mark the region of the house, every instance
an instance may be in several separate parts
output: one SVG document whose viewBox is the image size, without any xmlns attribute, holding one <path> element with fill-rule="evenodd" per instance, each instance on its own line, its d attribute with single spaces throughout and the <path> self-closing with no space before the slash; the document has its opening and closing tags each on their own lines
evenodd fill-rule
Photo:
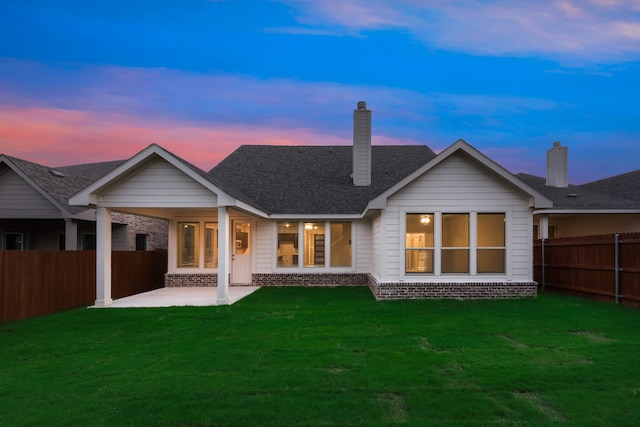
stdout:
<svg viewBox="0 0 640 427">
<path fill-rule="evenodd" d="M 515 175 L 520 179 L 553 201 L 553 208 L 534 209 L 534 237 L 539 238 L 548 238 L 617 233 L 640 231 L 640 170 L 581 185 L 570 185 L 568 177 L 568 148 L 559 142 L 555 142 L 552 148 L 547 151 L 547 178 L 544 178 L 522 173 Z"/>
<path fill-rule="evenodd" d="M 53 168 L 6 155 L 0 155 L 0 250 L 88 250 L 95 249 L 96 241 L 95 220 L 95 209 L 69 205 L 69 197 L 123 163 L 123 161 L 97 163 Z M 113 250 L 150 249 L 166 249 L 166 221 L 115 213 L 112 219 Z"/>
<path fill-rule="evenodd" d="M 146 148 L 71 197 L 69 204 L 97 210 L 97 306 L 111 305 L 111 213 L 116 212 L 168 219 L 168 269 L 165 286 L 217 286 L 217 303 L 227 303 L 229 285 L 367 285 L 378 299 L 437 297 L 468 298 L 535 296 L 537 287 L 532 278 L 532 238 L 533 210 L 552 207 L 550 200 L 460 139 L 437 155 L 425 146 L 376 146 L 371 144 L 371 112 L 362 101 L 354 112 L 353 146 L 242 146 L 207 173 L 154 144 Z"/>
</svg>

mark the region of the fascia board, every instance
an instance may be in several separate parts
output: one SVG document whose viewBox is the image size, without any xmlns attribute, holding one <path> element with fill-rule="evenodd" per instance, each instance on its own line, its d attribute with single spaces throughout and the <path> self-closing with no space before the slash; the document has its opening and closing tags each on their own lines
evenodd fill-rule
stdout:
<svg viewBox="0 0 640 427">
<path fill-rule="evenodd" d="M 553 214 L 640 214 L 640 209 L 540 209 L 538 210 L 534 210 L 533 215 Z"/>
<path fill-rule="evenodd" d="M 361 214 L 288 214 L 273 214 L 268 216 L 269 219 L 280 220 L 278 219 L 287 220 L 315 220 L 313 219 L 322 220 L 350 219 L 360 219 L 364 216 Z"/>
</svg>

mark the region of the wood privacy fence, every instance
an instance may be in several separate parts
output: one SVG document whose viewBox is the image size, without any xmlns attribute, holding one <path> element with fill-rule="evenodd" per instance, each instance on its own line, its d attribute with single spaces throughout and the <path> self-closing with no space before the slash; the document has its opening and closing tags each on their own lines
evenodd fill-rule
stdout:
<svg viewBox="0 0 640 427">
<path fill-rule="evenodd" d="M 0 321 L 24 319 L 73 308 L 93 305 L 96 298 L 96 251 L 0 251 Z M 112 298 L 119 298 L 163 287 L 165 274 L 167 270 L 167 251 L 114 251 L 112 255 Z"/>
<path fill-rule="evenodd" d="M 626 304 L 640 308 L 640 232 L 591 236 L 570 237 L 536 240 L 534 244 L 534 278 L 543 289 L 547 288 L 560 290 L 576 295 L 586 296 L 600 300 Z"/>
</svg>

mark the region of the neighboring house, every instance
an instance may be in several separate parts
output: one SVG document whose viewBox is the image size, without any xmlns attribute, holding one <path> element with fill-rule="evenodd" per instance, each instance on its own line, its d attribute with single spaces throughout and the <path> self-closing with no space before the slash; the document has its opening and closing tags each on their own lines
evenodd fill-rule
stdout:
<svg viewBox="0 0 640 427">
<path fill-rule="evenodd" d="M 92 250 L 96 247 L 95 209 L 69 205 L 69 197 L 124 162 L 118 161 L 52 168 L 6 155 L 0 155 L 0 250 L 75 250 L 79 249 Z M 113 249 L 118 250 L 149 249 L 166 249 L 166 221 L 114 213 L 113 222 Z"/>
<path fill-rule="evenodd" d="M 534 238 L 568 237 L 573 236 L 604 234 L 640 231 L 640 170 L 581 185 L 570 185 L 568 177 L 568 148 L 557 141 L 547 153 L 547 179 L 522 173 L 515 175 L 526 183 L 553 201 L 553 207 L 534 210 Z"/>
<path fill-rule="evenodd" d="M 70 204 L 97 209 L 97 307 L 111 304 L 111 212 L 117 212 L 161 218 L 169 220 L 167 286 L 218 286 L 218 303 L 228 303 L 228 285 L 368 285 L 377 298 L 455 297 L 468 298 L 533 296 L 537 293 L 532 271 L 532 239 L 533 209 L 550 208 L 551 201 L 460 139 L 437 155 L 425 146 L 371 146 L 371 113 L 361 101 L 354 113 L 354 146 L 242 146 L 207 173 L 154 144 L 148 147 L 71 197 Z"/>
</svg>

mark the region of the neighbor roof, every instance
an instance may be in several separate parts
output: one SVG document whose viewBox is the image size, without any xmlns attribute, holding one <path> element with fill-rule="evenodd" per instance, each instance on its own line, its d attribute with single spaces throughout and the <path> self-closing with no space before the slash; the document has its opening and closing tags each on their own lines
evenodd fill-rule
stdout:
<svg viewBox="0 0 640 427">
<path fill-rule="evenodd" d="M 361 214 L 370 201 L 435 157 L 435 153 L 425 145 L 403 146 L 372 146 L 371 186 L 357 187 L 352 184 L 352 146 L 284 146 L 244 145 L 237 149 L 209 172 L 212 179 L 231 195 L 269 214 Z"/>
<path fill-rule="evenodd" d="M 587 185 L 571 185 L 562 188 L 547 186 L 545 178 L 523 173 L 519 173 L 515 175 L 530 186 L 542 193 L 553 201 L 553 209 L 576 210 L 602 210 L 606 209 L 611 210 L 640 209 L 640 200 L 635 200 L 628 198 L 619 196 L 613 193 L 597 191 L 594 188 Z"/>
<path fill-rule="evenodd" d="M 613 195 L 640 202 L 640 170 L 634 171 L 603 179 L 584 184 L 581 187 Z"/>
<path fill-rule="evenodd" d="M 18 158 L 4 155 L 6 158 L 35 184 L 39 187 L 62 207 L 72 214 L 76 214 L 85 211 L 87 207 L 69 206 L 69 199 L 73 194 L 81 190 L 94 181 L 117 167 L 125 160 L 57 167 L 50 167 L 28 161 Z"/>
</svg>

